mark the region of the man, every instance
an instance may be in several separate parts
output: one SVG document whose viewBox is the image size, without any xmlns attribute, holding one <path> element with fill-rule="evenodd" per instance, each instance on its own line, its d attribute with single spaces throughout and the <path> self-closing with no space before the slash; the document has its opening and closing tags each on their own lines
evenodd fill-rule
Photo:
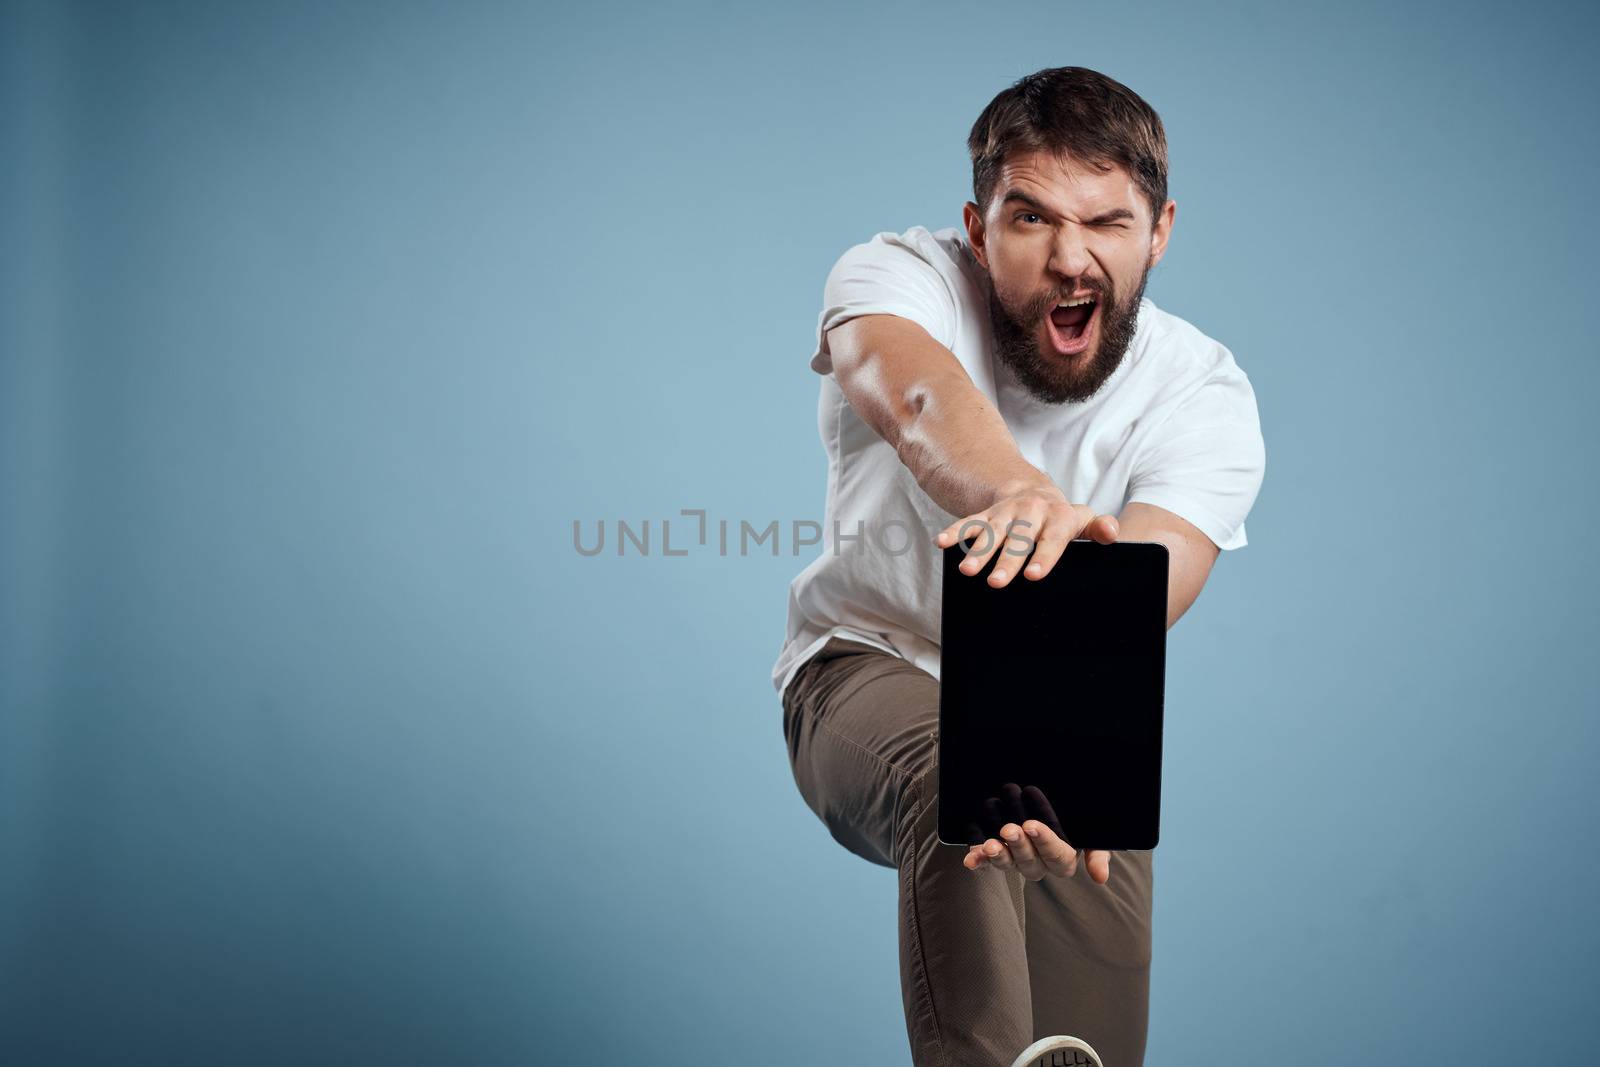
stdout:
<svg viewBox="0 0 1600 1067">
<path fill-rule="evenodd" d="M 959 228 L 883 233 L 845 252 L 827 277 L 812 368 L 822 375 L 818 422 L 829 460 L 823 554 L 791 582 L 787 638 L 774 668 L 794 776 L 802 796 L 836 839 L 859 856 L 899 871 L 900 970 L 908 1033 L 918 1067 L 1101 1062 L 1122 1067 L 1142 1064 L 1148 1021 L 1152 853 L 1082 854 L 1033 819 L 971 849 L 939 844 L 936 833 L 940 557 L 968 522 L 981 521 L 1000 536 L 981 538 L 961 569 L 972 576 L 999 554 L 989 585 L 1044 578 L 1075 539 L 1161 541 L 1170 551 L 1169 628 L 1196 599 L 1220 550 L 1245 546 L 1244 520 L 1258 493 L 1266 464 L 1252 387 L 1226 348 L 1143 297 L 1148 273 L 1162 258 L 1173 227 L 1164 130 L 1155 111 L 1127 87 L 1088 69 L 1040 70 L 999 94 L 978 117 L 968 141 L 975 190 Z"/>
</svg>

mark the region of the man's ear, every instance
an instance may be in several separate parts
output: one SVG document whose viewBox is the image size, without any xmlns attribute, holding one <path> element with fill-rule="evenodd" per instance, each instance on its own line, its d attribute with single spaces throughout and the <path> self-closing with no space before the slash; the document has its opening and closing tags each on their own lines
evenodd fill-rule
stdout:
<svg viewBox="0 0 1600 1067">
<path fill-rule="evenodd" d="M 985 236 L 984 221 L 976 203 L 969 201 L 963 207 L 963 219 L 969 243 L 978 262 L 987 270 L 988 266 L 984 244 Z"/>
<path fill-rule="evenodd" d="M 1169 199 L 1155 219 L 1152 228 L 1149 267 L 1153 269 L 1163 256 L 1170 237 L 1175 217 L 1176 202 Z"/>
</svg>

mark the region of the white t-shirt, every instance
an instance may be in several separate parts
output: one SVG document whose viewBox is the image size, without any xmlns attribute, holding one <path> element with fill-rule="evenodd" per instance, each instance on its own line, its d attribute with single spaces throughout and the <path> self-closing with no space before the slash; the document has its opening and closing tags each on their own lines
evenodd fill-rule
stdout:
<svg viewBox="0 0 1600 1067">
<path fill-rule="evenodd" d="M 1081 403 L 1048 404 L 1033 398 L 992 352 L 987 273 L 972 255 L 963 230 L 914 227 L 902 234 L 884 232 L 846 251 L 828 274 L 811 368 L 821 375 L 818 428 L 829 459 L 821 554 L 791 582 L 786 637 L 771 677 L 780 695 L 800 666 L 834 635 L 895 653 L 938 677 L 940 656 L 940 550 L 932 538 L 956 519 L 928 498 L 891 446 L 851 409 L 833 375 L 825 331 L 856 316 L 887 313 L 913 320 L 953 352 L 976 386 L 996 405 L 1026 460 L 1048 475 L 1072 502 L 1117 515 L 1128 502 L 1145 501 L 1187 519 L 1224 551 L 1247 545 L 1244 523 L 1264 475 L 1265 455 L 1253 389 L 1227 348 L 1145 299 L 1141 304 L 1135 335 L 1122 362 L 1096 395 Z"/>
</svg>

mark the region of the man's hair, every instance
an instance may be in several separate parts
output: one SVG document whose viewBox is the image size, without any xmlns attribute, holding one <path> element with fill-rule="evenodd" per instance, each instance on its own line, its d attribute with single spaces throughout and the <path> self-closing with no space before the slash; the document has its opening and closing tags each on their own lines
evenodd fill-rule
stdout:
<svg viewBox="0 0 1600 1067">
<path fill-rule="evenodd" d="M 1167 151 L 1164 129 L 1158 114 L 1131 89 L 1100 73 L 1079 66 L 1044 69 L 1021 79 L 995 97 L 976 120 L 967 142 L 972 161 L 975 202 L 986 213 L 1004 162 L 1015 155 L 1043 150 L 1104 171 L 1113 163 L 1125 167 L 1150 202 L 1153 221 L 1167 200 Z"/>
</svg>

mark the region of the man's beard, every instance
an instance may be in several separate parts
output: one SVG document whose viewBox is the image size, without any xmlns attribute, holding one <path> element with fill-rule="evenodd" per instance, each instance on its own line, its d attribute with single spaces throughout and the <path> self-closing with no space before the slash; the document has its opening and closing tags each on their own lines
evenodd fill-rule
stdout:
<svg viewBox="0 0 1600 1067">
<path fill-rule="evenodd" d="M 1118 301 L 1114 284 L 1108 281 L 1102 286 L 1090 286 L 1098 306 L 1100 336 L 1091 357 L 1081 369 L 1074 369 L 1072 361 L 1083 360 L 1083 355 L 1068 357 L 1041 353 L 1035 334 L 1047 314 L 1059 301 L 1058 293 L 1047 293 L 1029 303 L 1020 317 L 1015 317 L 1002 305 L 992 283 L 989 287 L 990 314 L 996 356 L 1012 369 L 1017 378 L 1032 396 L 1045 403 L 1082 402 L 1094 396 L 1119 366 L 1135 334 L 1138 312 L 1149 274 L 1147 266 L 1131 299 Z"/>
</svg>

